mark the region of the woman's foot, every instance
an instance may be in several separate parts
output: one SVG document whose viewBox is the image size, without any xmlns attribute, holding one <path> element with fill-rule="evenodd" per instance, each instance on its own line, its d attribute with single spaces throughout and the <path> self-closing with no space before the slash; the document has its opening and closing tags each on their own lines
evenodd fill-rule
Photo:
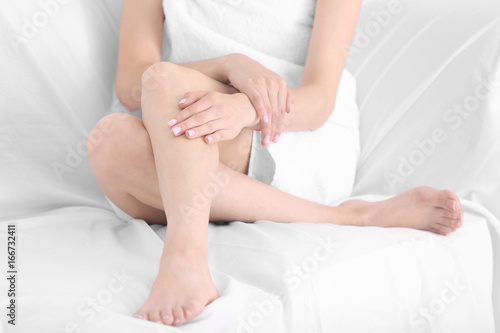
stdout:
<svg viewBox="0 0 500 333">
<path fill-rule="evenodd" d="M 187 254 L 179 254 L 163 255 L 158 276 L 153 285 L 148 298 L 145 303 L 134 316 L 134 317 L 168 325 L 179 325 L 193 319 L 202 313 L 206 305 L 219 297 L 218 291 L 213 283 L 206 259 L 206 254 L 196 252 Z"/>
<path fill-rule="evenodd" d="M 461 227 L 463 215 L 458 197 L 452 192 L 447 190 L 438 190 L 427 187 L 417 187 L 412 189 L 387 200 L 376 202 L 368 202 L 361 200 L 349 200 L 338 206 L 354 209 L 357 214 L 363 216 L 362 220 L 364 225 L 387 227 L 404 227 L 430 231 L 442 235 L 447 235 Z"/>
</svg>

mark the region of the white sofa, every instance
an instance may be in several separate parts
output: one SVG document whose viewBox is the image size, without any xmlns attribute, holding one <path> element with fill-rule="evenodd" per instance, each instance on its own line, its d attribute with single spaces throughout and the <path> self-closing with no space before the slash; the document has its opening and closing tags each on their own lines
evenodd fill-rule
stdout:
<svg viewBox="0 0 500 333">
<path fill-rule="evenodd" d="M 494 332 L 500 325 L 500 2 L 491 0 L 457 1 L 366 0 L 346 67 L 357 77 L 361 124 L 361 152 L 353 195 L 378 200 L 422 184 L 456 191 L 462 199 L 465 213 L 464 228 L 447 237 L 415 230 L 347 227 L 298 223 L 286 225 L 263 221 L 253 224 L 234 222 L 227 226 L 209 226 L 209 263 L 221 298 L 209 305 L 200 317 L 188 324 L 175 328 L 135 319 L 131 316 L 143 303 L 156 274 L 165 228 L 138 220 L 122 221 L 114 214 L 98 186 L 86 159 L 85 139 L 95 122 L 108 112 L 122 110 L 112 99 L 121 1 L 24 0 L 0 3 L 0 233 L 3 252 L 0 264 L 3 272 L 15 270 L 14 287 L 4 278 L 0 279 L 2 324 L 6 332 L 412 332 Z M 8 225 L 15 225 L 15 267 L 7 267 L 6 249 Z M 15 327 L 7 322 L 11 300 L 15 300 Z M 5 295 L 9 289 L 15 290 L 15 297 Z"/>
</svg>

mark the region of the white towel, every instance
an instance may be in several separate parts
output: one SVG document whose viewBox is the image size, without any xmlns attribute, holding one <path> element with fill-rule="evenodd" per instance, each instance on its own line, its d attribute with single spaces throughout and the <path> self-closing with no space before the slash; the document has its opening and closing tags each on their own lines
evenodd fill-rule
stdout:
<svg viewBox="0 0 500 333">
<path fill-rule="evenodd" d="M 188 0 L 182 1 L 164 0 L 165 26 L 163 55 L 165 60 L 178 63 L 203 60 L 233 53 L 242 53 L 252 58 L 283 77 L 292 89 L 300 84 L 306 58 L 316 3 L 314 0 L 272 0 Z M 336 108 L 329 120 L 321 129 L 315 131 L 284 133 L 277 144 L 272 144 L 269 150 L 275 161 L 275 171 L 271 181 L 272 186 L 301 197 L 318 202 L 329 204 L 347 197 L 351 194 L 354 182 L 356 166 L 359 153 L 359 112 L 355 101 L 356 85 L 352 75 L 344 71 L 337 97 Z M 263 151 L 258 149 L 253 139 L 252 158 L 249 175 L 263 175 L 265 179 L 270 178 L 260 170 L 251 170 L 259 165 L 271 165 L 267 163 L 257 163 Z"/>
</svg>

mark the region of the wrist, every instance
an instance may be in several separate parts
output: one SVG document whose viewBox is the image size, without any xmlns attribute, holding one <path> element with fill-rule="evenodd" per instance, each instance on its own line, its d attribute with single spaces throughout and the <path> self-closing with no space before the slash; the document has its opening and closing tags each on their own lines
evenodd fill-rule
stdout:
<svg viewBox="0 0 500 333">
<path fill-rule="evenodd" d="M 246 94 L 242 93 L 236 93 L 235 96 L 241 99 L 244 109 L 246 110 L 244 120 L 243 127 L 251 129 L 260 129 L 260 120 L 254 107 L 249 98 Z"/>
</svg>

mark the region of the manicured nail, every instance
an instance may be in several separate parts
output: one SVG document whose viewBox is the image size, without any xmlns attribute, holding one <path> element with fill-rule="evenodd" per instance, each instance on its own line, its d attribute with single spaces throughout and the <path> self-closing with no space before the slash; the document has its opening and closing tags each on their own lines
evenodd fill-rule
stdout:
<svg viewBox="0 0 500 333">
<path fill-rule="evenodd" d="M 454 200 L 449 199 L 447 202 L 447 205 L 450 209 L 455 210 L 456 204 Z"/>
<path fill-rule="evenodd" d="M 263 118 L 264 123 L 268 123 L 269 121 L 268 117 L 267 116 L 266 114 Z"/>
<path fill-rule="evenodd" d="M 177 120 L 176 119 L 172 119 L 170 120 L 169 120 L 167 124 L 168 124 L 169 127 L 171 127 L 177 123 Z"/>
<path fill-rule="evenodd" d="M 276 134 L 273 140 L 274 143 L 277 143 L 280 137 L 280 135 L 278 134 Z"/>
<path fill-rule="evenodd" d="M 269 143 L 270 145 L 270 135 L 266 135 L 264 138 L 264 144 L 268 145 Z"/>
<path fill-rule="evenodd" d="M 174 127 L 172 130 L 175 135 L 179 134 L 181 130 L 181 128 L 179 127 Z"/>
<path fill-rule="evenodd" d="M 213 140 L 214 139 L 210 136 L 208 136 L 207 139 L 208 143 L 211 143 Z"/>
<path fill-rule="evenodd" d="M 184 103 L 188 100 L 185 98 L 184 98 L 177 104 L 179 105 Z"/>
<path fill-rule="evenodd" d="M 193 130 L 189 130 L 186 132 L 189 137 L 193 137 L 195 135 L 195 131 Z"/>
<path fill-rule="evenodd" d="M 143 317 L 142 315 L 138 314 L 134 314 L 133 317 L 140 319 L 144 318 Z"/>
</svg>

